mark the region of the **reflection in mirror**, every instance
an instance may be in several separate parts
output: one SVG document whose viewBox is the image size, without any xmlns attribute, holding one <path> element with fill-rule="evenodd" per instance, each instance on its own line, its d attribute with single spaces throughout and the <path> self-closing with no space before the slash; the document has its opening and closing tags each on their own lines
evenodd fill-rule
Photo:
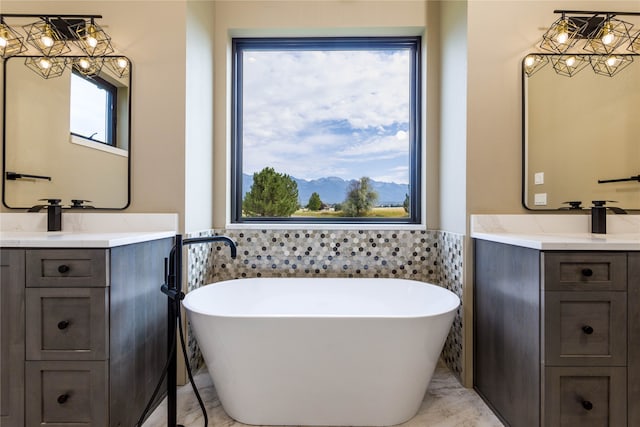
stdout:
<svg viewBox="0 0 640 427">
<path fill-rule="evenodd" d="M 529 209 L 567 209 L 569 201 L 581 201 L 583 209 L 590 207 L 593 200 L 608 200 L 617 202 L 607 204 L 627 209 L 640 209 L 640 142 L 640 122 L 636 113 L 640 102 L 640 61 L 636 61 L 613 77 L 597 75 L 588 67 L 572 77 L 559 75 L 549 66 L 539 69 L 528 78 L 523 72 L 523 204 Z M 626 179 L 621 181 L 598 183 L 618 179 Z"/>
<path fill-rule="evenodd" d="M 74 199 L 89 200 L 92 207 L 110 209 L 124 209 L 129 205 L 130 135 L 130 73 L 122 78 L 104 66 L 97 76 L 87 77 L 67 66 L 62 77 L 45 79 L 25 66 L 25 57 L 11 57 L 4 61 L 4 150 L 3 203 L 10 208 L 26 208 L 38 204 L 40 199 L 59 198 L 66 207 Z M 27 175 L 45 178 L 34 178 Z"/>
</svg>

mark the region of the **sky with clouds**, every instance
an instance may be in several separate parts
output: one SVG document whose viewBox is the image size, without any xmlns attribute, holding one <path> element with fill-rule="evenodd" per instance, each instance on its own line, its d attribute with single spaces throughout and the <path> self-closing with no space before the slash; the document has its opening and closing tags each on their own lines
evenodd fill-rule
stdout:
<svg viewBox="0 0 640 427">
<path fill-rule="evenodd" d="M 365 175 L 377 181 L 392 182 L 405 184 L 409 182 L 409 173 L 410 55 L 408 50 L 376 51 L 259 51 L 244 50 L 243 58 L 243 172 L 251 175 L 267 166 L 295 177 L 308 180 L 331 176 L 354 180 Z"/>
</svg>

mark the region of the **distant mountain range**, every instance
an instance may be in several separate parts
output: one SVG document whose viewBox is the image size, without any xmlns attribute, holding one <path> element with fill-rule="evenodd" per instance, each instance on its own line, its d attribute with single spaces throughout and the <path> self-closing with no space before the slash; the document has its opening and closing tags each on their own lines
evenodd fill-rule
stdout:
<svg viewBox="0 0 640 427">
<path fill-rule="evenodd" d="M 299 179 L 292 177 L 297 184 L 299 196 L 299 203 L 303 206 L 307 204 L 311 194 L 314 192 L 318 193 L 322 202 L 329 204 L 340 203 L 345 200 L 347 188 L 351 182 L 356 180 L 346 180 L 336 177 L 329 177 L 310 180 Z M 378 194 L 378 205 L 402 205 L 409 190 L 408 185 L 376 181 L 371 180 L 373 188 Z M 253 175 L 243 174 L 243 197 L 251 188 L 253 181 Z"/>
</svg>

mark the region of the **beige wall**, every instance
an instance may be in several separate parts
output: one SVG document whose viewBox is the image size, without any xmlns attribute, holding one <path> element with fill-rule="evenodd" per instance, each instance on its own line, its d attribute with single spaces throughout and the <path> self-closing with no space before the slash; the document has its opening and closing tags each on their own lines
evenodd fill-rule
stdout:
<svg viewBox="0 0 640 427">
<path fill-rule="evenodd" d="M 132 123 L 131 147 L 132 165 L 132 196 L 130 208 L 126 212 L 176 212 L 180 214 L 180 228 L 184 229 L 185 191 L 185 80 L 186 1 L 28 1 L 2 1 L 2 13 L 34 13 L 103 14 L 103 19 L 99 21 L 112 37 L 115 50 L 132 59 L 133 66 L 131 119 Z"/>
<path fill-rule="evenodd" d="M 209 229 L 213 226 L 213 141 L 214 124 L 213 119 L 213 78 L 216 74 L 213 53 L 214 16 L 215 10 L 213 2 L 189 1 L 187 5 L 186 75 L 185 150 L 186 161 L 185 170 L 185 231 L 190 232 Z"/>
<path fill-rule="evenodd" d="M 439 152 L 440 202 L 438 206 L 440 213 L 439 229 L 464 234 L 466 230 L 466 180 L 467 176 L 466 163 L 467 125 L 466 121 L 467 109 L 467 9 L 466 2 L 457 1 L 455 2 L 443 2 L 439 16 L 440 22 L 441 57 L 439 62 L 440 76 L 439 82 L 440 90 L 439 104 L 440 116 L 439 127 L 441 136 L 438 140 Z"/>
<path fill-rule="evenodd" d="M 640 11 L 640 1 L 504 1 L 470 0 L 468 4 L 468 61 L 467 150 L 467 214 L 492 213 L 527 213 L 521 204 L 521 154 L 522 136 L 520 63 L 527 52 L 535 51 L 544 31 L 560 16 L 552 12 L 556 9 L 589 10 Z"/>
<path fill-rule="evenodd" d="M 376 34 L 383 35 L 422 35 L 426 26 L 426 3 L 422 1 L 331 1 L 309 1 L 220 1 L 216 3 L 215 20 L 215 55 L 216 69 L 215 80 L 214 187 L 214 226 L 221 228 L 226 226 L 229 215 L 229 199 L 228 188 L 229 172 L 228 167 L 230 130 L 229 91 L 230 61 L 230 41 L 232 36 L 257 36 L 261 35 L 280 36 L 351 36 Z"/>
</svg>

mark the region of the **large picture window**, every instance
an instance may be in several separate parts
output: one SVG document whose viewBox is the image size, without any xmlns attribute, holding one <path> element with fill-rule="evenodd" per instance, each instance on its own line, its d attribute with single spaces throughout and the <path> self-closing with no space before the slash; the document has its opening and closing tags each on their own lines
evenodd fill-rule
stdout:
<svg viewBox="0 0 640 427">
<path fill-rule="evenodd" d="M 420 223 L 421 193 L 420 184 L 420 37 L 377 37 L 366 38 L 233 38 L 232 93 L 232 222 L 269 222 L 273 221 L 363 223 Z"/>
</svg>

